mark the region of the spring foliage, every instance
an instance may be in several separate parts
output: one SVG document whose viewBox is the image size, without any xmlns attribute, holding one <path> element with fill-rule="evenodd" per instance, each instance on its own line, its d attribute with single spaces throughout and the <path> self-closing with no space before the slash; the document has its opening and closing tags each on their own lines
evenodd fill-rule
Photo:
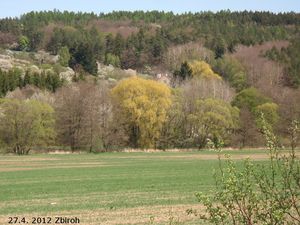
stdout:
<svg viewBox="0 0 300 225">
<path fill-rule="evenodd" d="M 208 137 L 215 141 L 223 139 L 227 139 L 231 132 L 230 132 L 238 127 L 238 123 L 239 111 L 236 107 L 233 107 L 229 104 L 221 100 L 217 99 L 210 99 L 197 100 L 195 104 L 195 111 L 188 116 L 188 122 L 192 129 L 191 135 L 199 147 L 203 147 L 206 143 Z"/>
<path fill-rule="evenodd" d="M 215 79 L 222 79 L 220 76 L 213 71 L 209 64 L 203 61 L 198 61 L 196 60 L 189 63 L 189 67 L 191 68 L 192 72 L 192 76 L 196 78 L 200 78 Z"/>
<path fill-rule="evenodd" d="M 1 112 L 0 117 L 0 133 L 1 141 L 10 147 L 14 153 L 19 154 L 28 154 L 32 147 L 35 146 L 45 145 L 49 143 L 53 140 L 55 136 L 54 125 L 55 122 L 54 117 L 54 111 L 52 107 L 48 104 L 33 100 L 4 99 L 5 100 L 1 100 L 0 108 Z"/>
<path fill-rule="evenodd" d="M 252 112 L 254 112 L 256 107 L 265 103 L 270 102 L 271 102 L 271 100 L 263 95 L 262 93 L 255 88 L 252 87 L 252 88 L 245 89 L 236 95 L 236 96 L 232 103 L 233 105 L 239 107 L 237 108 L 241 108 L 245 107 L 251 111 Z"/>
<path fill-rule="evenodd" d="M 133 77 L 122 81 L 112 90 L 112 95 L 118 112 L 123 115 L 122 117 L 128 128 L 131 132 L 131 138 L 130 136 L 131 144 L 135 147 L 155 147 L 155 142 L 159 137 L 162 126 L 166 119 L 167 111 L 171 104 L 171 90 L 165 85 L 157 82 L 136 77 Z"/>
<path fill-rule="evenodd" d="M 221 161 L 221 146 L 213 144 L 213 148 L 219 152 L 219 172 L 216 176 L 216 190 L 211 197 L 198 192 L 197 196 L 199 201 L 204 204 L 206 210 L 206 214 L 199 214 L 200 218 L 214 224 L 232 224 L 236 225 L 243 224 L 250 225 L 259 224 L 272 225 L 299 224 L 300 220 L 300 211 L 299 200 L 300 194 L 299 189 L 300 187 L 299 178 L 300 164 L 294 150 L 288 153 L 280 154 L 276 137 L 269 128 L 268 124 L 264 118 L 263 114 L 261 114 L 261 120 L 262 132 L 265 138 L 267 147 L 269 152 L 269 160 L 267 164 L 260 164 L 252 162 L 248 159 L 244 161 L 241 169 L 237 169 L 237 163 L 230 159 L 227 160 L 224 165 Z M 193 210 L 188 210 L 188 213 L 198 213 Z"/>
<path fill-rule="evenodd" d="M 67 67 L 69 63 L 70 57 L 71 57 L 69 51 L 69 49 L 68 48 L 64 46 L 65 47 L 60 48 L 59 53 L 58 51 L 59 57 L 59 61 L 62 66 L 66 66 Z"/>
<path fill-rule="evenodd" d="M 263 120 L 262 122 L 260 114 L 264 114 L 264 117 L 270 127 L 269 129 L 271 129 L 279 120 L 278 109 L 278 105 L 274 103 L 265 103 L 261 105 L 260 105 L 255 108 L 256 119 L 257 127 L 261 129 L 262 129 L 263 125 Z"/>
</svg>

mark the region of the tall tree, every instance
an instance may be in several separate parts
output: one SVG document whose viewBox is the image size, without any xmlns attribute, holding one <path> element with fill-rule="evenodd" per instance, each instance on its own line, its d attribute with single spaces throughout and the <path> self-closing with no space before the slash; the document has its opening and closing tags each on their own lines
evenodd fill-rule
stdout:
<svg viewBox="0 0 300 225">
<path fill-rule="evenodd" d="M 118 114 L 130 135 L 130 145 L 134 147 L 139 147 L 144 148 L 151 147 L 155 147 L 161 131 L 163 123 L 166 119 L 167 111 L 171 103 L 171 90 L 165 85 L 157 82 L 136 77 L 132 77 L 122 81 L 115 87 L 113 88 L 112 93 L 114 100 L 115 113 Z"/>
<path fill-rule="evenodd" d="M 61 48 L 60 49 L 58 53 L 59 55 L 59 61 L 61 65 L 67 67 L 69 65 L 70 57 L 71 59 L 70 53 L 68 47 L 65 46 Z"/>
<path fill-rule="evenodd" d="M 72 56 L 70 61 L 70 65 L 74 68 L 77 64 L 83 65 L 81 66 L 85 69 L 84 70 L 93 75 L 97 75 L 98 69 L 95 56 L 93 53 L 91 46 L 88 44 L 80 44 Z"/>
<path fill-rule="evenodd" d="M 188 79 L 192 77 L 192 70 L 187 62 L 186 62 L 182 63 L 182 64 L 180 68 L 180 70 L 175 71 L 174 74 L 175 78 L 179 78 L 180 80 L 184 80 Z"/>
<path fill-rule="evenodd" d="M 50 143 L 54 140 L 55 135 L 54 126 L 55 122 L 54 117 L 54 110 L 50 105 L 36 101 L 32 100 L 28 100 L 24 101 L 15 99 L 6 99 L 1 101 L 0 107 L 2 112 L 0 119 L 0 136 L 2 140 L 14 153 L 19 154 L 28 154 L 33 146 L 42 146 L 46 145 Z"/>
<path fill-rule="evenodd" d="M 206 99 L 202 100 L 195 101 L 195 110 L 188 115 L 188 124 L 190 131 L 190 137 L 194 143 L 200 148 L 206 147 L 208 137 L 217 144 L 220 140 L 228 141 L 232 131 L 238 128 L 239 110 L 235 107 L 233 107 L 229 104 L 221 100 L 215 99 Z"/>
<path fill-rule="evenodd" d="M 79 83 L 60 89 L 56 95 L 56 113 L 59 142 L 66 146 L 70 146 L 72 151 L 79 150 L 79 149 L 93 151 L 98 150 L 103 147 L 107 149 L 109 145 L 113 143 L 111 135 L 110 124 L 112 119 L 111 106 L 109 95 L 109 90 L 105 84 L 98 85 L 86 83 Z"/>
</svg>

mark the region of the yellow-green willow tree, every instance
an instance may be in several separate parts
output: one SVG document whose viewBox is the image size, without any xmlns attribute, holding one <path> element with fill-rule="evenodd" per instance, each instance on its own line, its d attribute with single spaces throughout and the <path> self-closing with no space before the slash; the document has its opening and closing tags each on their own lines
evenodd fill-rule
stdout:
<svg viewBox="0 0 300 225">
<path fill-rule="evenodd" d="M 115 112 L 117 114 L 117 118 L 120 119 L 130 134 L 129 139 L 130 144 L 134 147 L 149 148 L 155 147 L 155 142 L 160 136 L 162 126 L 166 119 L 167 110 L 168 110 L 171 104 L 171 91 L 169 87 L 163 84 L 158 82 L 137 77 L 133 77 L 121 81 L 117 86 L 112 89 L 112 94 L 114 102 Z"/>
<path fill-rule="evenodd" d="M 217 79 L 221 80 L 222 78 L 212 70 L 211 66 L 207 63 L 203 61 L 194 60 L 194 61 L 188 63 L 189 66 L 192 71 L 192 74 L 193 78 L 200 78 L 213 79 Z"/>
</svg>

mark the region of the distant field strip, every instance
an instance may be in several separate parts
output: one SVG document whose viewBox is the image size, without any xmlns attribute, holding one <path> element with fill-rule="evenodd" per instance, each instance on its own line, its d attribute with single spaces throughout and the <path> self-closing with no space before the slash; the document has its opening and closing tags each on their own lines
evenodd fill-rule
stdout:
<svg viewBox="0 0 300 225">
<path fill-rule="evenodd" d="M 217 154 L 209 151 L 199 152 L 172 152 L 144 153 L 140 152 L 126 153 L 83 154 L 11 156 L 0 156 L 0 224 L 7 224 L 8 216 L 76 216 L 80 218 L 82 225 L 107 224 L 152 224 L 164 224 L 172 222 L 182 224 L 201 224 L 196 216 L 188 216 L 185 211 L 191 208 L 201 210 L 201 206 L 195 197 L 195 193 L 199 191 L 206 192 L 213 190 L 214 182 L 212 171 L 217 168 Z M 254 151 L 229 151 L 233 159 L 238 160 L 250 157 L 260 163 L 267 158 L 267 154 L 264 150 Z"/>
</svg>

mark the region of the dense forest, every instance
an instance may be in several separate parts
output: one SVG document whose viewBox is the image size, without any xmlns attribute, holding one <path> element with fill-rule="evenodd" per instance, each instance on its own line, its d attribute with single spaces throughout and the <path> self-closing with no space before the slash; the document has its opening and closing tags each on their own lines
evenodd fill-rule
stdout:
<svg viewBox="0 0 300 225">
<path fill-rule="evenodd" d="M 217 13 L 205 12 L 193 14 L 189 13 L 180 15 L 155 11 L 151 12 L 116 12 L 98 15 L 86 13 L 78 13 L 54 11 L 52 12 L 32 12 L 24 15 L 19 18 L 9 18 L 0 20 L 0 37 L 1 45 L 9 44 L 15 41 L 19 41 L 19 49 L 33 51 L 44 48 L 56 54 L 62 46 L 68 47 L 72 57 L 69 65 L 81 64 L 91 74 L 96 73 L 95 60 L 106 63 L 112 63 L 123 68 L 137 68 L 142 69 L 147 65 L 154 65 L 161 61 L 164 53 L 170 46 L 192 42 L 200 42 L 206 47 L 214 51 L 216 59 L 228 52 L 232 53 L 239 44 L 248 46 L 274 40 L 282 40 L 291 39 L 299 35 L 300 15 L 295 13 L 277 14 L 265 12 L 238 12 L 222 11 Z M 87 62 L 79 57 L 84 54 Z"/>
<path fill-rule="evenodd" d="M 64 146 L 73 150 L 104 151 L 129 147 L 138 148 L 205 148 L 209 139 L 215 142 L 223 141 L 227 147 L 259 147 L 264 144 L 261 138 L 262 120 L 267 122 L 269 127 L 280 137 L 278 141 L 280 145 L 296 147 L 298 142 L 300 115 L 300 13 L 242 12 L 221 11 L 216 13 L 206 12 L 178 14 L 156 11 L 146 12 L 140 11 L 130 12 L 122 11 L 105 14 L 64 12 L 55 11 L 31 12 L 16 18 L 0 19 L 0 71 L 1 121 L 0 134 L 2 147 L 19 154 L 26 154 L 33 148 L 39 146 Z M 1 58 L 34 65 L 35 69 L 13 65 L 8 69 L 1 62 Z M 42 51 L 59 59 L 53 63 L 36 57 Z M 60 75 L 65 70 L 75 71 L 70 81 Z M 103 68 L 112 74 L 109 78 Z"/>
</svg>

